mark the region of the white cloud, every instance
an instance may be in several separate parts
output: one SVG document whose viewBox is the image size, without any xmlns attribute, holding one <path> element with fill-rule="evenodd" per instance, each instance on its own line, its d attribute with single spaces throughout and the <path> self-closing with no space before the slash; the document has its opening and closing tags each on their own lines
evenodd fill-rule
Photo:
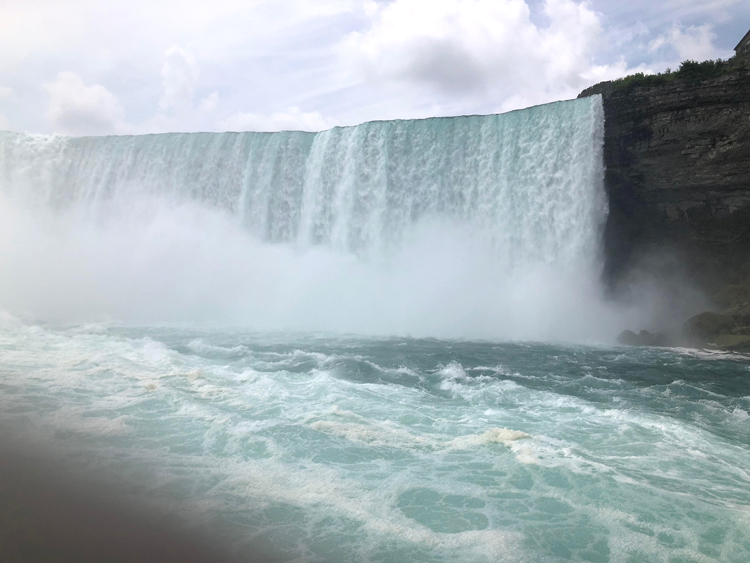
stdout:
<svg viewBox="0 0 750 563">
<path fill-rule="evenodd" d="M 13 96 L 0 99 L 0 109 L 17 129 L 48 133 L 58 130 L 45 111 L 49 98 L 40 86 L 65 69 L 85 79 L 87 85 L 104 84 L 127 111 L 128 123 L 115 125 L 116 132 L 207 131 L 251 108 L 253 113 L 243 122 L 265 129 L 273 126 L 319 128 L 332 124 L 352 124 L 368 120 L 490 112 L 571 97 L 593 82 L 643 68 L 664 69 L 678 61 L 678 50 L 693 58 L 727 56 L 748 28 L 748 0 L 401 0 L 110 0 L 0 0 L 0 86 L 14 88 Z M 295 118 L 271 119 L 274 110 L 298 106 L 319 117 L 317 124 Z M 650 43 L 660 36 L 662 46 L 649 50 Z"/>
<path fill-rule="evenodd" d="M 37 0 L 33 2 L 28 0 L 3 0 L 0 5 L 0 71 L 14 70 L 19 68 L 23 72 L 22 64 L 37 55 L 54 51 L 64 45 L 74 42 L 83 31 L 84 25 L 78 11 L 71 8 L 69 2 L 60 2 Z"/>
<path fill-rule="evenodd" d="M 717 49 L 714 44 L 717 35 L 710 24 L 699 26 L 692 26 L 685 29 L 675 24 L 669 31 L 653 40 L 650 44 L 650 51 L 656 51 L 665 47 L 673 48 L 682 60 L 688 59 L 700 61 L 708 59 L 717 58 L 724 53 Z"/>
<path fill-rule="evenodd" d="M 190 52 L 176 45 L 166 51 L 165 60 L 161 72 L 164 93 L 159 103 L 161 110 L 182 111 L 192 108 L 194 89 L 199 77 L 199 70 L 194 57 Z"/>
<path fill-rule="evenodd" d="M 366 11 L 371 23 L 367 31 L 350 33 L 343 46 L 344 56 L 352 68 L 366 80 L 380 84 L 399 83 L 407 88 L 423 87 L 442 95 L 475 99 L 490 96 L 501 102 L 525 99 L 540 101 L 573 95 L 590 81 L 587 77 L 592 71 L 592 59 L 602 35 L 600 19 L 585 3 L 572 0 L 545 0 L 543 9 L 549 23 L 545 28 L 532 22 L 529 6 L 522 0 L 395 0 L 386 4 L 369 2 Z M 603 75 L 618 74 L 627 70 L 616 64 L 610 69 L 605 65 L 597 71 Z"/>
<path fill-rule="evenodd" d="M 319 131 L 331 128 L 336 124 L 330 118 L 326 118 L 317 112 L 303 113 L 299 107 L 290 107 L 287 112 L 278 112 L 267 115 L 238 112 L 219 123 L 220 129 L 228 131 L 273 131 L 288 130 Z"/>
<path fill-rule="evenodd" d="M 97 135 L 114 133 L 124 118 L 124 110 L 117 98 L 102 85 L 96 84 L 87 87 L 81 77 L 72 72 L 60 72 L 55 81 L 44 85 L 50 97 L 48 116 L 56 130 L 65 133 L 76 135 Z"/>
<path fill-rule="evenodd" d="M 625 60 L 623 59 L 615 63 L 607 65 L 594 65 L 589 70 L 582 74 L 583 78 L 589 83 L 593 84 L 605 81 L 612 80 L 625 76 L 625 75 L 638 72 L 646 74 L 653 74 L 654 70 L 647 66 L 642 64 L 634 68 L 630 68 Z"/>
<path fill-rule="evenodd" d="M 10 130 L 11 128 L 10 123 L 8 119 L 4 114 L 0 113 L 0 130 Z M 0 99 L 8 98 L 12 96 L 14 92 L 12 88 L 0 86 Z"/>
<path fill-rule="evenodd" d="M 201 100 L 198 108 L 200 112 L 207 113 L 212 113 L 215 111 L 218 104 L 219 95 L 219 91 L 215 91 L 210 94 Z"/>
</svg>

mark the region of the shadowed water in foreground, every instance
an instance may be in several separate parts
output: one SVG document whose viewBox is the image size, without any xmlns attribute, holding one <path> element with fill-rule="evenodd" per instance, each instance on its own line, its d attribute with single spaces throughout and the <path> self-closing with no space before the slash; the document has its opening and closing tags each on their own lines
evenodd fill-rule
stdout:
<svg viewBox="0 0 750 563">
<path fill-rule="evenodd" d="M 148 506 L 115 475 L 106 475 L 76 463 L 54 448 L 28 445 L 29 437 L 19 432 L 9 434 L 5 426 L 0 447 L 0 560 L 6 563 L 82 563 L 86 562 L 157 563 L 228 563 L 238 561 L 257 563 L 272 561 L 265 557 L 259 557 L 247 548 L 240 554 L 231 554 L 221 543 L 218 536 L 211 536 L 206 529 L 200 529 L 181 518 L 174 505 Z"/>
</svg>

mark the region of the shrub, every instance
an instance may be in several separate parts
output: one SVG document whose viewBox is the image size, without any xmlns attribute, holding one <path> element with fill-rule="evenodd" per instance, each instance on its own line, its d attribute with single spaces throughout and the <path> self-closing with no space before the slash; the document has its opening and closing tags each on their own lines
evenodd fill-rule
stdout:
<svg viewBox="0 0 750 563">
<path fill-rule="evenodd" d="M 699 82 L 718 77 L 725 73 L 728 66 L 728 62 L 719 59 L 715 60 L 707 60 L 702 62 L 698 62 L 693 60 L 687 60 L 682 62 L 679 69 L 676 73 L 680 79 L 690 82 Z"/>
<path fill-rule="evenodd" d="M 611 82 L 616 90 L 630 90 L 637 87 L 656 87 L 677 80 L 681 80 L 691 84 L 699 83 L 703 81 L 721 76 L 731 70 L 730 62 L 719 59 L 700 62 L 688 60 L 682 62 L 678 70 L 674 71 L 668 69 L 662 73 L 647 75 L 643 73 L 637 73 Z"/>
</svg>

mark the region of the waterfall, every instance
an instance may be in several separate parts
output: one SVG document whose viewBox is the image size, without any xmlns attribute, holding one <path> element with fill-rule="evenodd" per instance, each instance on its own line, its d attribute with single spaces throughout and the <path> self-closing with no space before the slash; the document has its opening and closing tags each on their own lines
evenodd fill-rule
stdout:
<svg viewBox="0 0 750 563">
<path fill-rule="evenodd" d="M 231 261 L 243 261 L 252 252 L 292 254 L 302 264 L 316 254 L 318 261 L 332 260 L 351 269 L 375 269 L 363 277 L 378 277 L 397 261 L 426 260 L 423 270 L 437 274 L 451 266 L 466 270 L 467 254 L 483 264 L 473 274 L 507 279 L 544 266 L 555 272 L 585 272 L 588 279 L 596 276 L 600 233 L 607 212 L 602 187 L 603 110 L 599 95 L 497 115 L 373 122 L 316 133 L 198 133 L 76 138 L 0 132 L 0 190 L 6 215 L 45 216 L 45 222 L 58 222 L 45 233 L 68 240 L 72 229 L 80 239 L 108 237 L 116 246 L 135 232 L 152 232 L 158 214 L 167 239 L 195 219 L 195 213 L 176 217 L 176 212 L 190 208 L 220 219 L 202 219 L 196 229 L 233 240 L 244 235 L 255 250 L 236 248 Z M 142 217 L 138 227 L 114 235 L 112 224 L 122 224 L 123 216 Z M 305 267 L 298 265 L 292 274 L 284 268 L 272 275 L 305 276 Z M 118 249 L 130 265 L 122 268 L 132 271 L 135 251 Z M 406 290 L 400 280 L 388 291 L 402 299 Z M 472 286 L 454 287 L 443 292 L 472 291 Z M 216 234 L 216 222 L 232 232 Z M 410 280 L 405 285 L 424 285 L 424 279 Z M 164 214 L 171 216 L 171 227 L 164 227 Z M 60 217 L 68 217 L 65 228 L 59 226 Z M 190 240 L 190 248 L 206 243 Z M 218 241 L 219 253 L 229 245 Z M 390 277 L 378 287 L 393 285 Z M 265 286 L 281 283 L 268 278 Z M 314 283 L 305 289 L 317 293 Z"/>
</svg>

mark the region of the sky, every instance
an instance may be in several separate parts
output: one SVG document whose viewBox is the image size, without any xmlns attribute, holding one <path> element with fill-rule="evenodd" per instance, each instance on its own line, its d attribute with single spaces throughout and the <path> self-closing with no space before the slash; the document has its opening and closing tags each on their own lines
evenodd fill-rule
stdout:
<svg viewBox="0 0 750 563">
<path fill-rule="evenodd" d="M 73 135 L 139 134 L 178 131 L 236 131 L 319 130 L 374 120 L 496 113 L 573 97 L 589 85 L 635 72 L 656 72 L 678 67 L 681 60 L 727 58 L 750 27 L 750 0 L 107 0 L 0 0 L 0 129 Z"/>
</svg>

